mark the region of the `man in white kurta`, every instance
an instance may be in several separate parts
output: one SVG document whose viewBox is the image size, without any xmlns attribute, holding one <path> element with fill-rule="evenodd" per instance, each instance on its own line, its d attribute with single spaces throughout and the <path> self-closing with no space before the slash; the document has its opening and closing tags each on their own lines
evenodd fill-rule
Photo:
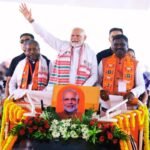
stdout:
<svg viewBox="0 0 150 150">
<path fill-rule="evenodd" d="M 10 94 L 13 94 L 14 91 L 18 89 L 24 89 L 37 90 L 42 91 L 47 86 L 49 74 L 49 64 L 47 64 L 47 62 L 46 58 L 41 55 L 40 54 L 40 50 L 38 42 L 34 40 L 29 40 L 24 43 L 26 57 L 18 63 L 17 67 L 16 67 L 12 77 L 9 84 L 9 90 Z"/>
<path fill-rule="evenodd" d="M 20 7 L 20 11 L 24 16 L 31 24 L 35 32 L 40 35 L 49 46 L 58 51 L 58 56 L 53 67 L 53 69 L 50 76 L 50 84 L 71 84 L 88 86 L 92 86 L 96 84 L 98 71 L 97 70 L 97 65 L 96 54 L 90 49 L 88 45 L 83 42 L 86 40 L 86 36 L 84 30 L 80 28 L 74 28 L 71 35 L 71 39 L 70 42 L 66 41 L 63 41 L 55 37 L 51 34 L 45 30 L 38 24 L 35 21 L 32 17 L 31 11 L 30 11 L 24 3 Z"/>
<path fill-rule="evenodd" d="M 25 106 L 30 106 L 30 105 L 28 105 L 28 101 L 33 109 L 32 111 L 34 111 L 35 106 L 37 107 L 41 106 L 41 100 L 43 100 L 43 105 L 45 106 L 49 106 L 51 103 L 51 93 L 53 92 L 46 92 L 45 89 L 48 83 L 50 67 L 50 64 L 48 64 L 47 60 L 48 59 L 41 55 L 40 54 L 40 50 L 38 42 L 34 40 L 29 40 L 24 43 L 25 52 L 26 56 L 23 60 L 20 61 L 16 67 L 9 83 L 9 90 L 10 96 L 13 96 L 14 100 L 19 100 L 17 99 L 25 100 L 27 103 Z"/>
</svg>

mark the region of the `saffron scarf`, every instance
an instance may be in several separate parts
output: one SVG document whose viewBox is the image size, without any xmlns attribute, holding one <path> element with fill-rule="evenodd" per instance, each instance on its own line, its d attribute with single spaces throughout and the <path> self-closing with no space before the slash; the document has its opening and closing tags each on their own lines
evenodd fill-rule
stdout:
<svg viewBox="0 0 150 150">
<path fill-rule="evenodd" d="M 118 81 L 121 80 L 126 81 L 126 92 L 129 92 L 135 85 L 135 76 L 137 61 L 129 56 L 130 55 L 127 55 L 123 58 L 121 59 L 121 63 L 118 62 L 120 61 L 119 59 L 114 53 L 113 55 L 102 60 L 103 66 L 103 81 L 102 85 L 105 91 L 106 89 L 110 94 L 119 95 L 123 95 L 127 93 L 119 92 L 118 91 Z"/>
<path fill-rule="evenodd" d="M 31 79 L 32 77 L 32 90 L 42 90 L 47 86 L 48 80 L 48 69 L 49 65 L 48 67 L 46 61 L 43 57 L 44 56 L 40 56 L 40 59 L 36 62 L 34 72 L 30 74 L 32 75 Z M 20 86 L 21 89 L 28 89 L 28 83 L 29 71 L 32 69 L 30 69 L 31 67 L 29 62 L 26 58 L 24 70 L 23 71 L 22 78 Z"/>
<path fill-rule="evenodd" d="M 69 84 L 70 72 L 70 68 L 71 64 L 72 54 L 73 48 L 70 48 L 63 53 L 58 55 L 58 56 L 53 67 L 52 72 L 50 76 L 50 80 L 49 84 Z M 86 81 L 91 75 L 91 62 L 88 62 L 87 52 L 88 48 L 84 45 L 80 48 L 79 57 L 78 66 L 77 70 L 76 83 L 74 84 L 79 85 L 83 85 Z"/>
</svg>

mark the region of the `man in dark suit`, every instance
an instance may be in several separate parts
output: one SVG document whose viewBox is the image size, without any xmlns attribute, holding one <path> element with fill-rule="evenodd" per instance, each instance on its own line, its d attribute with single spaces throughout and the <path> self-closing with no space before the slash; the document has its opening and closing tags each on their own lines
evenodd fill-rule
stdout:
<svg viewBox="0 0 150 150">
<path fill-rule="evenodd" d="M 97 60 L 99 66 L 100 61 L 104 58 L 111 56 L 113 53 L 113 49 L 112 51 L 111 45 L 109 49 L 107 49 L 103 50 L 98 53 L 97 54 Z M 112 46 L 112 40 L 114 36 L 121 34 L 123 34 L 123 30 L 120 28 L 111 28 L 109 32 L 109 41 Z"/>
</svg>

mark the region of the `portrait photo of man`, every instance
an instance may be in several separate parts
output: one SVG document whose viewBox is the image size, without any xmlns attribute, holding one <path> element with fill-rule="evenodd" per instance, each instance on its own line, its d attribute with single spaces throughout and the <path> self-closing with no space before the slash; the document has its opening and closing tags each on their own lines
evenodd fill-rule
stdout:
<svg viewBox="0 0 150 150">
<path fill-rule="evenodd" d="M 61 90 L 60 89 L 59 98 L 57 100 L 57 104 L 56 111 L 61 119 L 74 118 L 81 118 L 83 113 L 84 113 L 84 99 L 82 94 L 80 90 L 72 87 L 67 87 L 69 88 L 65 88 Z"/>
<path fill-rule="evenodd" d="M 63 94 L 62 100 L 63 100 L 64 111 L 68 114 L 73 114 L 77 112 L 79 101 L 79 96 L 77 92 L 73 89 L 68 89 L 64 91 Z"/>
</svg>

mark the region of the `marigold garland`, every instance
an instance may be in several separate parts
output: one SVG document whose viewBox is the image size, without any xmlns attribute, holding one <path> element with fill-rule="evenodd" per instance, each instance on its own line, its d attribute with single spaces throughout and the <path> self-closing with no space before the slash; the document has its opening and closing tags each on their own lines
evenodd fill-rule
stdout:
<svg viewBox="0 0 150 150">
<path fill-rule="evenodd" d="M 116 124 L 118 124 L 119 128 L 120 128 L 125 132 L 126 132 L 126 128 L 130 128 L 128 127 L 129 125 L 128 126 L 129 122 L 128 123 L 127 122 L 125 126 L 123 123 L 124 121 L 122 120 L 126 119 L 126 121 L 128 121 L 127 116 L 124 114 L 125 115 L 121 114 L 115 117 L 117 120 L 118 120 Z M 126 141 L 120 140 L 119 144 L 120 142 L 120 149 L 123 150 L 131 150 L 127 148 L 130 146 L 129 145 L 130 140 L 129 142 L 129 140 Z"/>
<path fill-rule="evenodd" d="M 20 108 L 17 112 L 17 116 L 16 114 L 17 118 L 16 116 L 17 120 L 19 120 L 20 121 L 22 117 L 25 112 L 25 110 L 21 109 Z"/>
<path fill-rule="evenodd" d="M 140 110 L 133 110 L 133 113 L 137 114 L 136 115 L 136 122 L 139 126 L 139 129 L 142 130 L 143 129 L 144 121 L 144 115 L 145 115 L 144 111 L 139 109 Z"/>
<path fill-rule="evenodd" d="M 129 139 L 127 140 L 128 150 L 132 150 L 132 146 L 130 140 Z"/>
<path fill-rule="evenodd" d="M 12 150 L 12 148 L 18 137 L 19 136 L 15 136 L 11 135 L 6 139 L 6 142 L 3 148 L 3 150 Z"/>
<path fill-rule="evenodd" d="M 3 113 L 1 125 L 0 139 L 0 150 L 2 150 L 2 144 L 4 140 L 5 132 L 5 128 L 7 117 L 6 113 L 7 107 L 8 104 L 12 102 L 8 99 L 7 98 L 4 102 L 3 109 Z"/>
<path fill-rule="evenodd" d="M 14 144 L 17 139 L 17 136 L 11 135 L 10 134 L 7 138 L 8 129 L 8 125 L 10 121 L 12 126 L 13 125 L 17 123 L 22 120 L 23 115 L 25 112 L 25 110 L 24 110 L 19 106 L 12 101 L 13 100 L 6 99 L 4 102 L 3 109 L 4 107 L 3 112 L 2 121 L 0 136 L 0 150 L 11 150 Z"/>
<path fill-rule="evenodd" d="M 130 134 L 130 129 L 129 116 L 126 114 L 120 114 L 122 115 L 119 115 L 123 117 L 123 121 L 121 122 L 124 122 L 124 130 L 127 131 L 127 134 Z"/>
<path fill-rule="evenodd" d="M 15 107 L 13 112 L 13 116 L 14 118 L 13 119 L 15 124 L 17 124 L 18 123 L 17 116 L 18 111 L 22 108 L 18 106 L 19 107 Z"/>
<path fill-rule="evenodd" d="M 13 147 L 18 138 L 18 136 L 12 136 L 11 141 L 9 145 L 9 149 L 6 150 L 12 150 Z"/>
<path fill-rule="evenodd" d="M 139 109 L 143 111 L 145 115 L 144 118 L 144 150 L 150 150 L 149 134 L 149 113 L 146 105 L 142 106 L 139 108 Z"/>
<path fill-rule="evenodd" d="M 124 130 L 127 130 L 129 134 L 130 129 L 131 130 L 134 130 L 135 129 L 135 125 L 136 123 L 138 127 L 139 125 L 139 128 L 140 132 L 143 128 L 144 132 L 144 150 L 150 150 L 149 132 L 149 113 L 146 105 L 142 106 L 141 106 L 137 109 L 139 110 L 134 110 L 130 112 L 124 113 L 126 114 L 121 114 L 115 117 L 118 120 L 117 123 L 120 128 Z M 124 150 L 129 148 L 129 150 L 131 149 L 131 142 L 130 144 L 128 140 L 127 142 L 125 141 L 120 141 L 120 146 L 121 150 Z M 125 123 L 123 124 L 122 122 L 123 122 Z M 128 117 L 129 115 L 129 119 Z M 121 120 L 125 120 L 123 121 Z M 129 122 L 130 120 L 130 124 Z M 126 146 L 127 145 L 129 146 Z"/>
<path fill-rule="evenodd" d="M 129 118 L 130 126 L 130 130 L 131 132 L 134 131 L 135 127 L 135 120 L 136 116 L 135 113 L 131 112 L 126 113 L 130 116 Z"/>
<path fill-rule="evenodd" d="M 118 120 L 116 124 L 118 124 L 119 128 L 122 128 L 120 129 L 124 130 L 123 119 L 119 114 L 118 116 L 114 117 Z"/>
<path fill-rule="evenodd" d="M 4 117 L 6 122 L 10 121 L 9 120 L 9 109 L 13 103 L 11 100 L 10 102 L 6 102 L 6 105 L 4 105 L 4 111 L 3 112 L 5 113 L 3 113 L 5 117 Z"/>
<path fill-rule="evenodd" d="M 120 149 L 123 150 L 129 150 L 128 147 L 127 142 L 123 140 L 120 140 Z"/>
<path fill-rule="evenodd" d="M 12 122 L 14 121 L 14 112 L 13 114 L 15 107 L 16 109 L 16 105 L 14 103 L 10 105 L 9 112 L 9 121 Z"/>
</svg>

